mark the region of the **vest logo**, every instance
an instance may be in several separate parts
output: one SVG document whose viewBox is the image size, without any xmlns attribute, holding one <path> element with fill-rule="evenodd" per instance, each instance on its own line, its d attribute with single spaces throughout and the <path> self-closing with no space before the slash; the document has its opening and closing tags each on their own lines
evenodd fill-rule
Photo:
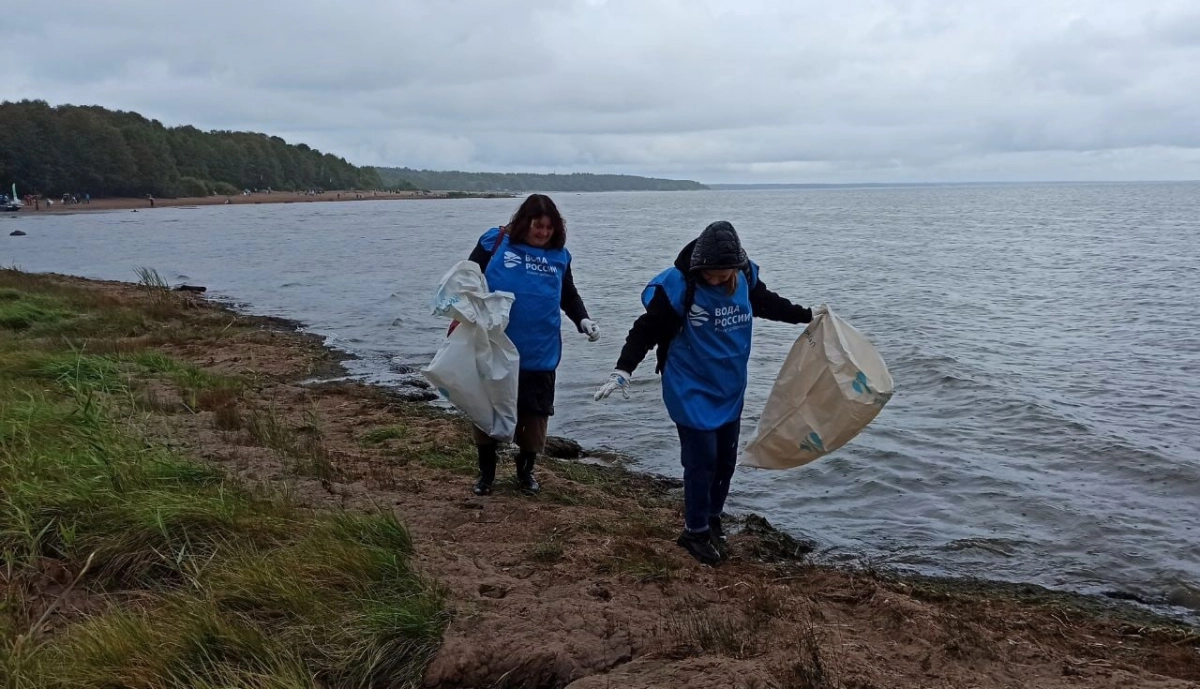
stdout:
<svg viewBox="0 0 1200 689">
<path fill-rule="evenodd" d="M 548 275 L 558 275 L 558 267 L 552 264 L 546 257 L 532 254 L 527 254 L 524 258 L 526 272 L 542 273 Z"/>
<path fill-rule="evenodd" d="M 744 311 L 741 305 L 735 304 L 725 306 L 721 306 L 714 309 L 713 318 L 714 325 L 719 332 L 729 332 L 742 329 L 749 326 L 752 320 L 753 316 L 749 311 Z"/>
<path fill-rule="evenodd" d="M 693 327 L 701 327 L 709 321 L 710 315 L 707 311 L 698 305 L 694 304 L 689 308 L 689 321 Z"/>
<path fill-rule="evenodd" d="M 559 267 L 553 264 L 544 256 L 529 254 L 523 255 L 510 250 L 506 250 L 503 257 L 503 261 L 505 269 L 513 269 L 524 264 L 526 273 L 538 273 L 544 276 L 557 276 L 559 272 Z"/>
</svg>

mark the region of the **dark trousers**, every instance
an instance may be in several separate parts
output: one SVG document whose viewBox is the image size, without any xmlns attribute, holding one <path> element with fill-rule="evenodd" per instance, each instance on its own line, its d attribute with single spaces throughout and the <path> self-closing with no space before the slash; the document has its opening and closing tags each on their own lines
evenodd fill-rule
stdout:
<svg viewBox="0 0 1200 689">
<path fill-rule="evenodd" d="M 740 430 L 740 418 L 735 420 L 715 430 L 703 431 L 677 425 L 681 446 L 681 460 L 684 470 L 685 526 L 689 531 L 704 531 L 708 529 L 710 517 L 718 517 L 722 512 L 729 490 L 732 477 L 735 471 Z"/>
</svg>

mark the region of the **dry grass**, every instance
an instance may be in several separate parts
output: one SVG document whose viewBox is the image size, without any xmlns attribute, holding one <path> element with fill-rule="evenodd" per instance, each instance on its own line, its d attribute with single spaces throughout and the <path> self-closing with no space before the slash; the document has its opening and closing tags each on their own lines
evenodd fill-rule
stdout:
<svg viewBox="0 0 1200 689">
<path fill-rule="evenodd" d="M 638 583 L 665 582 L 671 579 L 676 567 L 675 561 L 659 551 L 655 544 L 627 538 L 619 538 L 610 545 L 609 554 L 600 561 L 597 570 L 603 573 L 618 574 L 629 577 Z"/>
</svg>

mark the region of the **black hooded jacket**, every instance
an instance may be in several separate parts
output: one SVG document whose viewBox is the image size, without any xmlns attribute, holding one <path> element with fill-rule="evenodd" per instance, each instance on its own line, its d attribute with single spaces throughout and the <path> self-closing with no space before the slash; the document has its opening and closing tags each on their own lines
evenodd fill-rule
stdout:
<svg viewBox="0 0 1200 689">
<path fill-rule="evenodd" d="M 656 373 L 661 372 L 665 365 L 671 343 L 683 327 L 683 320 L 672 306 L 665 291 L 661 286 L 657 286 L 646 312 L 636 320 L 629 332 L 617 363 L 616 369 L 631 373 L 642 362 L 650 349 L 657 347 L 657 360 Z M 810 309 L 795 304 L 773 292 L 759 279 L 748 295 L 754 317 L 794 324 L 807 323 L 812 320 L 812 313 Z M 688 276 L 689 282 L 700 278 L 698 272 L 693 274 L 693 253 L 698 240 L 693 240 L 680 251 L 673 266 Z"/>
</svg>

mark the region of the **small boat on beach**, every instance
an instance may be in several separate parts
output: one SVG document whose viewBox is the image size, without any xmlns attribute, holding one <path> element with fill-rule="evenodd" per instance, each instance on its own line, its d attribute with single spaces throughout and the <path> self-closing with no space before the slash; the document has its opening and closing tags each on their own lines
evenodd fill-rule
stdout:
<svg viewBox="0 0 1200 689">
<path fill-rule="evenodd" d="M 17 211 L 21 210 L 24 204 L 21 201 L 16 192 L 15 182 L 12 186 L 12 195 L 11 197 L 5 194 L 0 194 L 0 209 L 6 212 Z"/>
</svg>

